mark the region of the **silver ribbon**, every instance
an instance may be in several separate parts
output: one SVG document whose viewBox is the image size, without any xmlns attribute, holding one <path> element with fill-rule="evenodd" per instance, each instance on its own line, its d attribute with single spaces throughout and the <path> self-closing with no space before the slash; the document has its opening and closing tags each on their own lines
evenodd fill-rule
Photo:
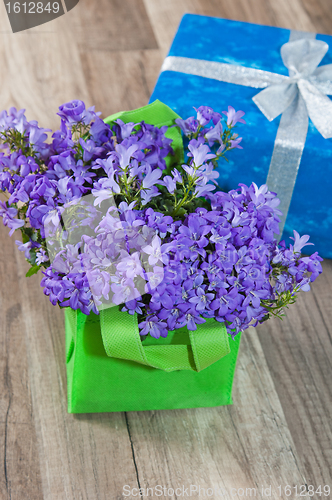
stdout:
<svg viewBox="0 0 332 500">
<path fill-rule="evenodd" d="M 324 138 L 332 138 L 332 102 L 326 95 L 332 95 L 332 64 L 317 67 L 330 47 L 325 42 L 314 39 L 316 34 L 296 31 L 291 31 L 290 40 L 281 47 L 281 54 L 282 60 L 289 72 L 289 76 L 282 75 L 258 69 L 225 63 L 173 56 L 169 56 L 165 59 L 161 71 L 174 71 L 213 79 L 229 83 L 263 89 L 252 99 L 270 122 L 282 113 L 274 146 L 272 157 L 266 182 L 271 191 L 277 192 L 280 202 L 279 208 L 283 213 L 280 224 L 280 235 L 283 232 L 308 131 L 309 116 L 317 129 Z"/>
</svg>

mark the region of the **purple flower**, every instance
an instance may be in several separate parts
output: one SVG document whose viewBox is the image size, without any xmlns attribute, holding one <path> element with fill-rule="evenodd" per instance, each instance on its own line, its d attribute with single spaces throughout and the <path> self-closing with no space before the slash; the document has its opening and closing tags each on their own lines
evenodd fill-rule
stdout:
<svg viewBox="0 0 332 500">
<path fill-rule="evenodd" d="M 140 335 L 143 336 L 150 334 L 152 337 L 157 338 L 162 337 L 166 337 L 168 333 L 166 324 L 157 317 L 155 316 L 150 316 L 147 320 L 140 323 L 139 326 L 140 330 Z"/>
<path fill-rule="evenodd" d="M 136 124 L 132 122 L 126 123 L 125 123 L 120 119 L 118 119 L 114 121 L 116 122 L 119 127 L 120 131 L 119 129 L 121 139 L 123 140 L 129 137 L 131 134 Z"/>
<path fill-rule="evenodd" d="M 91 269 L 86 271 L 86 275 L 88 280 L 91 291 L 94 297 L 95 301 L 98 301 L 98 305 L 102 304 L 101 303 L 101 299 L 109 300 L 110 286 L 110 275 L 106 272 L 99 269 Z"/>
<path fill-rule="evenodd" d="M 308 243 L 308 241 L 310 237 L 309 235 L 303 235 L 301 238 L 298 232 L 294 230 L 293 232 L 294 234 L 294 239 L 293 237 L 289 237 L 294 241 L 294 245 L 292 246 L 291 244 L 291 248 L 294 253 L 300 253 L 302 248 L 305 246 L 309 245 L 313 245 L 313 243 Z"/>
<path fill-rule="evenodd" d="M 322 273 L 322 267 L 320 263 L 324 260 L 318 255 L 318 252 L 315 252 L 315 253 L 308 257 L 304 257 L 299 261 L 305 263 L 307 267 L 307 270 L 312 273 L 310 280 L 310 281 L 314 281 L 318 276 L 318 275 Z"/>
<path fill-rule="evenodd" d="M 65 120 L 69 120 L 71 123 L 78 122 L 81 120 L 85 111 L 85 105 L 83 101 L 78 100 L 74 100 L 60 106 L 59 109 L 58 115 Z"/>
<path fill-rule="evenodd" d="M 148 165 L 146 174 L 143 179 L 143 188 L 146 189 L 153 187 L 158 181 L 162 175 L 162 171 L 159 169 L 151 170 L 151 167 Z"/>
<path fill-rule="evenodd" d="M 92 107 L 89 112 L 86 113 L 86 117 L 85 121 L 89 122 L 93 119 L 95 119 L 90 129 L 90 136 L 93 141 L 99 146 L 103 144 L 106 148 L 106 150 L 113 150 L 113 142 L 111 142 L 111 137 L 112 135 L 111 130 L 109 125 L 96 116 L 101 113 L 94 113 L 94 107 Z M 102 154 L 102 149 L 98 149 L 99 154 Z M 110 144 L 104 144 L 108 142 Z"/>
<path fill-rule="evenodd" d="M 138 252 L 123 257 L 120 262 L 116 266 L 118 271 L 124 274 L 127 278 L 132 279 L 138 276 L 143 276 L 143 270 L 142 265 L 140 260 L 140 256 Z"/>
<path fill-rule="evenodd" d="M 11 229 L 9 233 L 10 237 L 13 234 L 15 230 L 20 228 L 24 226 L 26 224 L 23 220 L 15 218 L 17 217 L 18 211 L 17 209 L 13 207 L 7 208 L 6 203 L 0 201 L 0 215 L 3 219 L 3 224 Z"/>
<path fill-rule="evenodd" d="M 119 161 L 119 165 L 122 170 L 125 170 L 126 168 L 130 163 L 131 158 L 136 151 L 138 150 L 138 146 L 137 144 L 133 144 L 128 147 L 128 148 L 122 145 L 123 144 L 118 144 L 115 149 L 116 149 L 116 153 L 111 153 L 111 157 L 117 157 L 118 161 Z"/>
<path fill-rule="evenodd" d="M 173 194 L 176 188 L 176 182 L 172 177 L 167 175 L 163 177 L 163 181 L 162 181 L 159 183 L 165 185 L 169 193 Z"/>
<path fill-rule="evenodd" d="M 205 134 L 205 137 L 210 147 L 216 142 L 221 143 L 222 145 L 222 140 L 223 128 L 221 122 L 222 121 L 218 121 L 215 127 L 211 127 Z"/>
<path fill-rule="evenodd" d="M 201 324 L 206 322 L 206 320 L 200 316 L 199 315 L 199 314 L 194 307 L 189 307 L 185 306 L 184 309 L 187 309 L 185 313 L 186 327 L 187 325 L 188 330 L 194 331 L 197 330 L 197 324 Z M 181 307 L 181 303 L 179 307 Z"/>
<path fill-rule="evenodd" d="M 200 124 L 200 125 L 204 126 L 208 124 L 211 120 L 211 118 L 214 124 L 214 125 L 220 120 L 221 116 L 220 114 L 214 111 L 211 107 L 205 106 L 200 106 L 197 110 L 196 108 L 197 114 L 197 119 Z"/>
<path fill-rule="evenodd" d="M 243 299 L 236 288 L 233 288 L 228 291 L 224 288 L 218 290 L 216 299 L 212 301 L 211 306 L 212 311 L 218 310 L 218 314 L 222 317 L 229 313 L 233 312 L 242 301 Z"/>
<path fill-rule="evenodd" d="M 221 155 L 225 149 L 226 147 L 224 143 L 222 143 L 219 147 L 217 151 L 216 152 L 217 155 Z"/>
<path fill-rule="evenodd" d="M 164 268 L 160 266 L 154 266 L 152 271 L 149 271 L 145 273 L 144 277 L 148 278 L 147 279 L 147 283 L 145 286 L 145 292 L 148 293 L 152 293 L 150 292 L 159 286 L 163 281 L 165 275 L 164 272 Z"/>
<path fill-rule="evenodd" d="M 112 199 L 113 195 L 120 192 L 120 187 L 114 179 L 114 173 L 108 178 L 104 178 L 99 181 L 95 184 L 95 188 L 91 192 L 95 197 L 94 206 L 99 206 L 103 201 L 108 199 Z"/>
<path fill-rule="evenodd" d="M 92 159 L 95 154 L 99 152 L 94 141 L 90 140 L 84 141 L 81 137 L 79 141 L 83 151 L 83 161 L 86 162 Z"/>
<path fill-rule="evenodd" d="M 189 136 L 197 131 L 199 124 L 198 120 L 197 120 L 193 117 L 191 117 L 185 120 L 179 118 L 175 120 L 176 125 L 179 126 L 184 133 L 185 135 Z"/>
<path fill-rule="evenodd" d="M 205 311 L 214 297 L 214 293 L 206 293 L 206 292 L 203 288 L 199 287 L 196 291 L 196 295 L 190 298 L 189 301 L 195 305 L 196 311 L 201 312 Z"/>
<path fill-rule="evenodd" d="M 154 186 L 150 189 L 146 189 L 142 190 L 140 194 L 141 194 L 142 205 L 144 206 L 150 202 L 152 198 L 153 198 L 160 195 L 161 194 L 157 187 L 155 186 Z"/>
<path fill-rule="evenodd" d="M 236 254 L 235 252 L 234 255 L 234 259 L 235 269 L 238 273 L 242 270 L 243 266 L 253 263 L 253 261 L 251 257 L 247 247 L 245 246 L 241 246 Z"/>
<path fill-rule="evenodd" d="M 40 244 L 31 240 L 23 244 L 21 241 L 16 240 L 15 242 L 18 247 L 18 249 L 24 253 L 27 260 L 31 259 L 31 249 L 38 248 L 40 247 Z"/>
<path fill-rule="evenodd" d="M 83 101 L 79 100 L 73 100 L 60 106 L 58 114 L 64 121 L 70 125 L 73 125 L 80 122 L 84 123 L 85 125 L 89 124 L 92 120 L 97 118 L 99 113 L 94 112 L 95 107 L 90 107 L 87 111 Z"/>
<path fill-rule="evenodd" d="M 124 278 L 116 281 L 111 284 L 111 289 L 113 293 L 112 302 L 117 305 L 120 305 L 131 300 L 137 299 L 142 295 L 136 290 L 135 285 L 132 279 Z"/>
<path fill-rule="evenodd" d="M 0 131 L 4 131 L 12 128 L 23 134 L 28 127 L 28 123 L 24 114 L 26 109 L 22 109 L 17 111 L 15 107 L 11 107 L 8 114 L 5 110 L 0 113 Z"/>
<path fill-rule="evenodd" d="M 61 125 L 50 144 L 46 143 L 48 130 L 42 128 L 34 121 L 28 122 L 23 111 L 14 109 L 0 114 L 0 134 L 4 143 L 0 156 L 0 189 L 6 191 L 8 202 L 0 204 L 0 215 L 11 230 L 22 229 L 25 244 L 18 243 L 19 248 L 30 262 L 45 267 L 51 257 L 51 264 L 43 273 L 42 285 L 52 304 L 79 309 L 85 314 L 97 313 L 104 300 L 128 314 L 139 314 L 140 335 L 167 336 L 168 331 L 185 327 L 192 331 L 208 317 L 224 323 L 229 334 L 233 336 L 254 324 L 264 321 L 270 313 L 269 305 L 295 294 L 300 289 L 306 291 L 322 271 L 321 259 L 317 253 L 301 258 L 301 249 L 308 244 L 308 236 L 300 236 L 294 231 L 294 243 L 288 248 L 284 242 L 278 243 L 275 237 L 279 230 L 279 199 L 265 186 L 239 184 L 238 188 L 226 193 L 216 189 L 218 174 L 215 167 L 216 156 L 240 146 L 241 138 L 231 130 L 238 123 L 244 123 L 243 112 L 228 107 L 226 131 L 221 125 L 221 115 L 208 106 L 199 106 L 197 116 L 175 122 L 189 138 L 186 164 L 179 165 L 177 154 L 173 158 L 172 140 L 166 137 L 168 126 L 159 127 L 143 122 L 126 124 L 119 118 L 111 127 L 101 120 L 93 107 L 87 109 L 82 101 L 75 100 L 60 106 Z M 50 250 L 50 257 L 45 250 L 44 242 L 46 235 Z M 90 195 L 94 204 L 84 200 L 84 195 Z"/>
<path fill-rule="evenodd" d="M 174 305 L 170 308 L 166 308 L 165 305 L 158 314 L 158 317 L 162 319 L 166 319 L 167 321 L 167 325 L 169 330 L 172 330 L 180 328 L 186 325 L 186 320 L 185 315 L 177 305 Z"/>
<path fill-rule="evenodd" d="M 228 111 L 223 111 L 221 112 L 227 116 L 227 125 L 232 127 L 236 125 L 236 123 L 247 123 L 241 118 L 246 114 L 241 110 L 236 112 L 234 108 L 232 106 L 228 106 Z"/>
<path fill-rule="evenodd" d="M 143 314 L 142 308 L 144 308 L 144 303 L 135 299 L 133 300 L 127 301 L 122 309 L 122 311 L 127 311 L 129 314 L 134 315 L 135 313 L 139 314 Z"/>
<path fill-rule="evenodd" d="M 123 201 L 123 202 L 120 203 L 118 207 L 120 213 L 125 213 L 127 211 L 132 211 L 137 203 L 138 202 L 134 201 L 128 205 L 127 203 Z"/>
<path fill-rule="evenodd" d="M 216 157 L 215 156 L 215 155 L 211 153 L 210 148 L 205 144 L 198 144 L 193 140 L 189 143 L 188 147 L 189 151 L 188 156 L 192 156 L 193 158 L 194 165 L 198 168 L 199 167 L 208 160 Z"/>
<path fill-rule="evenodd" d="M 208 192 L 213 191 L 215 190 L 215 186 L 212 184 L 204 184 L 206 185 L 197 186 L 194 193 L 196 197 L 204 197 Z"/>
<path fill-rule="evenodd" d="M 179 171 L 175 169 L 171 171 L 173 172 L 172 173 L 174 181 L 178 183 L 182 183 L 183 182 L 182 177 L 179 172 Z"/>
<path fill-rule="evenodd" d="M 149 255 L 148 261 L 150 265 L 154 265 L 160 262 L 162 262 L 166 264 L 168 262 L 168 258 L 166 254 L 167 250 L 167 248 L 161 246 L 161 240 L 156 234 L 153 238 L 151 245 L 146 245 L 148 246 L 143 247 L 143 252 L 144 252 Z"/>
<path fill-rule="evenodd" d="M 233 135 L 234 139 L 232 138 L 230 141 L 230 147 L 233 149 L 243 149 L 242 146 L 239 145 L 242 140 L 242 137 L 234 137 Z"/>
<path fill-rule="evenodd" d="M 183 243 L 189 246 L 189 250 L 196 252 L 195 248 L 201 249 L 208 245 L 208 240 L 205 235 L 211 230 L 208 225 L 201 222 L 200 218 L 195 215 L 197 214 L 190 214 L 187 220 L 187 225 L 184 225 L 179 228 L 179 231 L 184 238 Z M 195 245 L 191 248 L 192 243 Z"/>
<path fill-rule="evenodd" d="M 49 260 L 49 258 L 44 249 L 41 249 L 36 252 L 36 263 L 39 267 L 42 263 L 48 262 Z"/>
</svg>

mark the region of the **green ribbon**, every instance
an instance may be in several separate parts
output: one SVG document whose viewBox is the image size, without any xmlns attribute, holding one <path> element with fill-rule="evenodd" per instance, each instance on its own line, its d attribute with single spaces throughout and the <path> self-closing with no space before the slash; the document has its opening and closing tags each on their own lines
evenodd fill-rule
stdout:
<svg viewBox="0 0 332 500">
<path fill-rule="evenodd" d="M 154 339 L 150 337 L 142 342 L 139 332 L 137 316 L 120 311 L 117 306 L 100 311 L 101 330 L 104 347 L 108 356 L 115 358 L 130 360 L 169 372 L 177 370 L 190 370 L 198 372 L 219 360 L 230 352 L 227 333 L 225 325 L 213 319 L 207 319 L 205 323 L 197 326 L 197 331 L 190 331 L 185 327 L 168 333 L 167 339 Z M 183 139 L 179 127 L 171 127 L 178 116 L 170 107 L 157 100 L 152 103 L 136 110 L 120 112 L 103 120 L 110 125 L 119 117 L 124 123 L 133 122 L 138 123 L 142 121 L 160 127 L 167 125 L 169 128 L 165 135 L 172 140 L 172 147 L 174 151 L 174 156 L 167 155 L 166 162 L 168 168 L 184 161 Z"/>
<path fill-rule="evenodd" d="M 130 360 L 169 372 L 177 370 L 190 370 L 198 372 L 219 360 L 230 352 L 227 332 L 224 323 L 219 323 L 213 319 L 206 319 L 206 323 L 197 325 L 197 331 L 190 331 L 185 327 L 169 333 L 167 338 L 154 339 L 149 338 L 142 342 L 139 332 L 137 316 L 122 312 L 119 307 L 113 307 L 100 311 L 101 332 L 104 347 L 107 355 L 114 358 Z"/>
</svg>

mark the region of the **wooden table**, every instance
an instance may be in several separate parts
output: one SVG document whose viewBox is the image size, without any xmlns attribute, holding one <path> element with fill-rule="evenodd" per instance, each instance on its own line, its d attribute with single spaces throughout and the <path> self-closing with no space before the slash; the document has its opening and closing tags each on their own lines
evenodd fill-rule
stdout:
<svg viewBox="0 0 332 500">
<path fill-rule="evenodd" d="M 234 406 L 206 409 L 69 416 L 66 411 L 66 381 L 64 357 L 64 324 L 62 312 L 50 305 L 39 286 L 40 277 L 25 278 L 27 266 L 6 228 L 1 227 L 0 285 L 0 422 L 1 428 L 0 499 L 45 499 L 50 500 L 135 498 L 124 494 L 131 488 L 154 488 L 158 485 L 167 490 L 159 498 L 183 498 L 187 492 L 193 498 L 247 498 L 256 491 L 256 498 L 287 498 L 286 486 L 313 485 L 332 485 L 331 476 L 332 461 L 331 437 L 332 347 L 332 262 L 324 261 L 324 273 L 313 285 L 311 294 L 302 293 L 283 321 L 274 320 L 246 333 L 241 346 L 234 387 Z M 146 104 L 182 14 L 191 12 L 284 27 L 332 34 L 332 6 L 329 0 L 82 0 L 72 11 L 52 22 L 25 32 L 12 34 L 3 4 L 0 5 L 0 108 L 26 107 L 28 119 L 36 119 L 45 127 L 56 128 L 59 123 L 55 114 L 60 104 L 76 97 L 103 111 L 103 117 L 122 109 L 131 109 Z M 225 494 L 213 493 L 208 488 L 225 490 Z M 151 491 L 145 491 L 144 498 L 153 497 Z M 297 498 L 293 489 L 290 498 Z"/>
</svg>

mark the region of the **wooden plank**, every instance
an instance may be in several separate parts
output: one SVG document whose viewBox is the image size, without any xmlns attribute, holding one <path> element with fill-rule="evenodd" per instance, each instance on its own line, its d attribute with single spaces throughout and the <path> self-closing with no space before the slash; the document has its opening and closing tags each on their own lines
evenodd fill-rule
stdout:
<svg viewBox="0 0 332 500">
<path fill-rule="evenodd" d="M 319 33 L 332 34 L 332 13 L 331 4 L 330 0 L 317 0 L 313 1 L 309 0 L 301 0 L 304 7 L 307 13 L 315 27 L 315 31 Z"/>
<path fill-rule="evenodd" d="M 293 0 L 291 3 L 286 0 L 279 0 L 276 2 L 273 0 L 269 0 L 268 3 L 271 17 L 273 21 L 268 23 L 274 26 L 278 26 L 284 28 L 305 31 L 316 31 L 314 24 L 306 9 L 304 8 L 302 0 Z"/>
<path fill-rule="evenodd" d="M 128 413 L 128 420 L 141 487 L 146 489 L 161 485 L 167 488 L 188 488 L 192 485 L 200 486 L 204 489 L 224 490 L 224 498 L 244 498 L 241 488 L 249 494 L 249 489 L 256 489 L 256 498 L 266 498 L 261 489 L 271 487 L 271 498 L 275 499 L 280 498 L 278 486 L 305 484 L 303 472 L 278 398 L 255 330 L 251 328 L 242 338 L 238 363 L 236 371 L 233 397 L 235 406 L 214 408 L 169 411 Z M 204 498 L 203 494 L 192 491 L 192 498 Z M 178 498 L 175 494 L 161 498 Z M 212 498 L 219 498 L 216 493 Z"/>
<path fill-rule="evenodd" d="M 122 110 L 130 110 L 143 106 L 147 104 L 157 79 L 162 62 L 162 58 L 159 50 L 148 50 L 146 51 L 134 51 L 118 52 L 94 51 L 82 52 L 81 57 L 85 78 L 89 87 L 92 100 L 98 110 L 102 110 L 102 116 L 105 117 Z M 119 75 L 126 75 L 126 77 L 119 79 Z"/>
<path fill-rule="evenodd" d="M 0 276 L 2 277 L 0 291 L 0 307 L 1 311 L 0 332 L 0 402 L 0 432 L 1 438 L 0 499 L 18 499 L 22 498 L 37 500 L 42 498 L 38 452 L 36 444 L 36 437 L 30 387 L 24 329 L 24 318 L 20 298 L 16 264 L 12 257 L 13 253 L 17 251 L 14 239 L 8 236 L 9 231 L 1 225 L 0 230 L 1 251 L 0 256 Z"/>
<path fill-rule="evenodd" d="M 91 10 L 95 3 L 82 1 L 69 14 L 51 22 L 52 31 L 45 31 L 45 25 L 28 31 L 14 35 L 5 30 L 8 24 L 4 5 L 1 4 L 0 37 L 2 37 L 1 57 L 3 71 L 1 75 L 0 101 L 2 109 L 13 105 L 19 108 L 26 107 L 28 119 L 37 119 L 41 125 L 54 129 L 58 127 L 60 121 L 56 114 L 59 105 L 72 99 L 82 99 L 88 106 L 95 105 L 106 116 L 112 112 L 127 108 L 131 109 L 146 104 L 153 89 L 162 61 L 158 49 L 154 50 L 156 43 L 146 17 L 143 4 L 138 1 L 132 16 L 124 15 L 123 8 L 129 8 L 128 2 L 113 1 L 107 2 L 94 12 L 97 14 L 95 32 L 104 36 L 96 41 L 92 35 L 87 37 L 86 33 L 91 23 Z M 110 27 L 106 31 L 100 24 L 100 19 Z M 135 48 L 153 48 L 150 50 L 129 50 L 131 46 Z M 120 31 L 111 36 L 111 27 Z M 118 22 L 120 18 L 127 21 L 124 25 Z M 82 39 L 89 40 L 89 44 L 83 44 Z M 129 36 L 120 36 L 125 32 Z M 139 35 L 144 38 L 140 42 Z M 120 44 L 116 40 L 123 40 Z M 108 21 L 114 18 L 113 23 Z M 107 44 L 106 39 L 112 42 Z"/>
<path fill-rule="evenodd" d="M 235 0 L 231 2 L 227 0 L 183 0 L 180 2 L 176 0 L 169 0 L 165 2 L 162 0 L 144 0 L 145 6 L 153 27 L 156 39 L 165 56 L 168 51 L 182 16 L 186 13 L 191 13 L 225 18 L 248 22 L 284 27 L 284 28 L 301 30 L 314 31 L 317 25 L 312 22 L 306 10 L 303 6 L 301 0 L 295 0 L 291 2 L 284 0 L 279 0 L 276 2 L 273 0 Z"/>
<path fill-rule="evenodd" d="M 26 109 L 26 113 L 29 120 L 35 119 L 44 127 L 55 129 L 60 126 L 60 119 L 56 114 L 59 105 L 72 99 L 82 99 L 91 107 L 90 100 L 82 69 L 79 51 L 75 42 L 75 36 L 70 29 L 69 14 L 61 17 L 44 26 L 37 27 L 21 33 L 13 34 L 7 31 L 8 21 L 4 4 L 0 3 L 0 47 L 1 75 L 0 98 L 1 110 L 14 106 Z M 45 26 L 51 26 L 53 30 L 47 30 Z"/>
<path fill-rule="evenodd" d="M 144 6 L 143 0 L 98 0 L 97 5 L 95 0 L 81 0 L 75 9 L 67 16 L 71 23 L 71 29 L 74 30 L 77 42 L 84 50 L 121 51 L 145 49 L 154 49 L 158 48 L 151 25 Z M 122 73 L 117 74 L 122 78 Z"/>
<path fill-rule="evenodd" d="M 226 0 L 210 0 L 206 3 L 205 0 L 199 0 L 199 5 L 198 14 L 219 17 L 260 24 L 272 25 L 292 29 L 306 30 L 310 31 L 313 27 L 310 18 L 303 6 L 301 0 L 293 0 L 291 3 L 286 0 L 278 0 L 278 2 L 271 0 L 248 0 L 235 0 L 233 3 Z"/>
<path fill-rule="evenodd" d="M 169 0 L 165 2 L 161 0 L 144 0 L 145 7 L 149 17 L 158 45 L 162 52 L 163 57 L 165 57 L 169 49 L 179 24 L 182 16 L 187 12 L 196 13 L 199 7 L 199 0 L 183 0 L 179 1 L 175 0 Z"/>
<path fill-rule="evenodd" d="M 23 318 L 22 333 L 26 335 L 27 352 L 32 400 L 43 491 L 43 499 L 48 500 L 64 499 L 68 500 L 81 499 L 109 499 L 109 491 L 116 498 L 120 497 L 124 483 L 137 486 L 137 480 L 125 415 L 121 413 L 108 414 L 80 415 L 76 416 L 67 414 L 65 359 L 65 342 L 63 312 L 51 306 L 48 299 L 43 295 L 39 284 L 40 275 L 27 279 L 24 275 L 28 267 L 17 250 L 15 251 L 16 264 L 20 272 L 19 283 Z"/>
<path fill-rule="evenodd" d="M 331 384 L 332 374 L 332 261 L 323 262 L 324 273 L 312 285 L 312 293 L 300 293 L 297 302 L 289 310 L 283 321 L 273 320 L 259 327 L 258 332 L 259 336 L 276 389 L 285 413 L 286 420 L 292 434 L 301 461 L 304 465 L 308 484 L 316 486 L 332 483 L 332 388 Z"/>
</svg>

